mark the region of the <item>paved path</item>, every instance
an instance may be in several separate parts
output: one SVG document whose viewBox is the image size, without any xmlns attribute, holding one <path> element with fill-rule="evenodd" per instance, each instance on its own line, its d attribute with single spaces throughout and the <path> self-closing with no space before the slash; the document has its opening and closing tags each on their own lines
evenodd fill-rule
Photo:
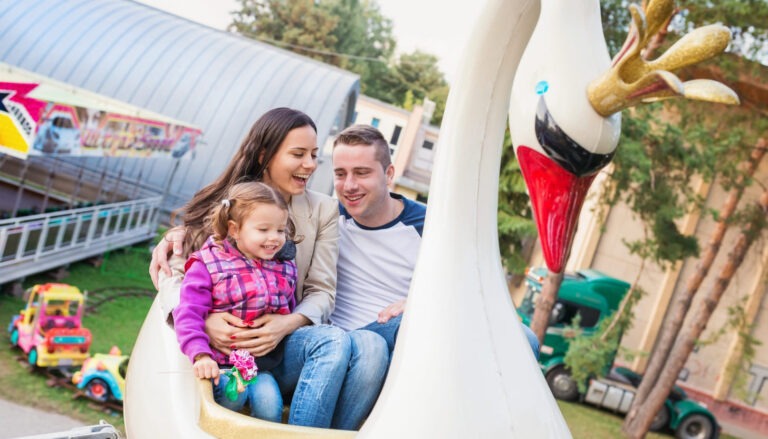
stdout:
<svg viewBox="0 0 768 439">
<path fill-rule="evenodd" d="M 81 422 L 60 414 L 54 414 L 42 411 L 31 407 L 23 406 L 4 400 L 0 399 L 0 439 L 20 438 L 26 436 L 65 431 L 85 425 Z"/>
</svg>

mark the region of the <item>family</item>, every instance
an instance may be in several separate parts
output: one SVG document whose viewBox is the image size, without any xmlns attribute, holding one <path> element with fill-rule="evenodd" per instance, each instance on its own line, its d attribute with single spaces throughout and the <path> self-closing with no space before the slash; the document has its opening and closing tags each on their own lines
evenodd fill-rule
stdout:
<svg viewBox="0 0 768 439">
<path fill-rule="evenodd" d="M 342 131 L 333 142 L 334 189 L 339 200 L 307 190 L 307 182 L 317 167 L 317 130 L 311 118 L 297 110 L 276 107 L 257 119 L 227 168 L 215 181 L 198 192 L 182 209 L 184 225 L 170 230 L 154 250 L 149 273 L 163 296 L 169 323 L 174 325 L 182 352 L 191 359 L 196 377 L 213 379 L 215 401 L 238 412 L 246 406 L 252 416 L 276 422 L 281 420 L 284 401 L 290 400 L 289 424 L 350 430 L 358 429 L 372 409 L 386 378 L 420 245 L 427 206 L 388 191 L 394 176 L 388 142 L 376 128 L 357 124 Z M 232 401 L 223 394 L 228 378 L 218 370 L 228 364 L 231 351 L 245 349 L 257 358 L 258 378 Z M 538 341 L 529 329 L 523 326 L 534 353 L 538 353 Z"/>
</svg>

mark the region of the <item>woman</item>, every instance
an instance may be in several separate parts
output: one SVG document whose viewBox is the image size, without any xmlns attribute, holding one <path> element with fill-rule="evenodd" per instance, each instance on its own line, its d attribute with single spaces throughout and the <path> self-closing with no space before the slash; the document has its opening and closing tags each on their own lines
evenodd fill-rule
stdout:
<svg viewBox="0 0 768 439">
<path fill-rule="evenodd" d="M 163 299 L 166 313 L 178 303 L 179 285 L 186 256 L 200 247 L 210 233 L 203 220 L 231 185 L 245 181 L 262 181 L 277 189 L 289 204 L 296 230 L 296 261 L 298 272 L 296 292 L 297 306 L 290 315 L 267 314 L 247 325 L 230 314 L 220 313 L 211 314 L 206 321 L 206 331 L 214 348 L 227 352 L 233 349 L 247 349 L 256 357 L 265 356 L 284 340 L 284 360 L 273 372 L 282 392 L 288 395 L 293 392 L 289 423 L 296 425 L 355 429 L 372 408 L 353 403 L 368 389 L 377 389 L 386 370 L 386 344 L 380 336 L 368 332 L 350 337 L 343 330 L 325 324 L 333 308 L 336 285 L 338 207 L 333 198 L 306 190 L 307 181 L 317 167 L 317 138 L 315 123 L 302 112 L 286 108 L 278 108 L 269 111 L 256 121 L 226 170 L 211 184 L 200 190 L 184 208 L 184 227 L 172 229 L 154 250 L 150 273 Z M 172 244 L 175 253 L 170 262 L 174 269 L 172 274 L 166 258 Z M 345 391 L 339 395 L 343 384 Z"/>
</svg>

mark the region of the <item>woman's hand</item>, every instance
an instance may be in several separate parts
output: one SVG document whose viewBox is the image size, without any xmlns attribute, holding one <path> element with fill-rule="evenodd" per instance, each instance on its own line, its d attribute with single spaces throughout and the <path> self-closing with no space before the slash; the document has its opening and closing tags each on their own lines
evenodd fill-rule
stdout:
<svg viewBox="0 0 768 439">
<path fill-rule="evenodd" d="M 193 370 L 197 378 L 204 379 L 214 379 L 214 385 L 218 385 L 220 372 L 219 365 L 207 354 L 202 354 L 198 356 L 193 365 Z"/>
<path fill-rule="evenodd" d="M 223 312 L 216 313 L 210 313 L 206 319 L 205 324 L 205 331 L 209 338 L 209 344 L 214 348 L 228 355 L 234 348 L 232 347 L 237 333 L 248 332 L 246 323 L 231 314 Z"/>
<path fill-rule="evenodd" d="M 379 312 L 377 321 L 380 323 L 385 323 L 392 318 L 402 314 L 404 311 L 406 300 L 404 299 L 388 306 Z"/>
<path fill-rule="evenodd" d="M 281 340 L 300 327 L 311 323 L 309 319 L 300 314 L 290 314 L 286 315 L 274 314 L 267 314 L 258 318 L 248 325 L 253 329 L 236 332 L 232 340 L 230 340 L 230 349 L 246 349 L 255 357 L 261 357 L 274 350 Z"/>
<path fill-rule="evenodd" d="M 158 279 L 161 268 L 167 276 L 171 276 L 172 274 L 168 261 L 168 256 L 171 250 L 176 255 L 181 255 L 183 250 L 183 243 L 185 232 L 184 227 L 174 227 L 166 232 L 163 238 L 155 247 L 152 253 L 152 257 L 149 268 L 149 274 L 156 289 L 159 289 Z"/>
</svg>

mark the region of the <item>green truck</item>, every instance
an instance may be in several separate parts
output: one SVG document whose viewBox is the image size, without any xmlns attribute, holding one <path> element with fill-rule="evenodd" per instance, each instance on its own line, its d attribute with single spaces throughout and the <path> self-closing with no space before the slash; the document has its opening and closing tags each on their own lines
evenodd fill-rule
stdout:
<svg viewBox="0 0 768 439">
<path fill-rule="evenodd" d="M 628 411 L 642 376 L 622 367 L 613 368 L 603 376 L 591 379 L 586 392 L 581 394 L 564 361 L 570 342 L 576 335 L 571 327 L 575 316 L 580 315 L 580 327 L 585 337 L 593 334 L 601 320 L 609 316 L 617 309 L 630 288 L 630 284 L 592 269 L 586 269 L 565 275 L 558 294 L 558 298 L 552 310 L 548 327 L 540 352 L 539 363 L 551 390 L 556 398 L 568 401 L 581 401 L 623 414 Z M 668 396 L 664 406 L 654 420 L 651 429 L 655 431 L 670 429 L 680 438 L 691 439 L 713 439 L 719 437 L 720 427 L 712 413 L 702 404 L 688 398 L 683 389 L 675 386 Z M 525 324 L 530 325 L 537 300 L 548 272 L 544 267 L 529 269 L 525 276 L 526 292 L 517 312 Z"/>
</svg>

